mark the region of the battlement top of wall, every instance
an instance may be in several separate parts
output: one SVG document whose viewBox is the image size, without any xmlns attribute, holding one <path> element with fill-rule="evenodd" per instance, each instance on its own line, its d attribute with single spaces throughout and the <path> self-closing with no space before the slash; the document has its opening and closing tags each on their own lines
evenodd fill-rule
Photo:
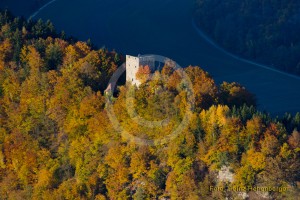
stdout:
<svg viewBox="0 0 300 200">
<path fill-rule="evenodd" d="M 142 59 L 140 60 L 149 59 L 155 59 L 155 57 L 151 55 L 144 55 L 138 54 L 138 56 L 126 55 L 126 59 L 127 58 L 133 59 L 131 58 L 138 59 Z"/>
<path fill-rule="evenodd" d="M 128 55 L 126 55 L 126 59 L 138 59 L 139 57 Z"/>
</svg>

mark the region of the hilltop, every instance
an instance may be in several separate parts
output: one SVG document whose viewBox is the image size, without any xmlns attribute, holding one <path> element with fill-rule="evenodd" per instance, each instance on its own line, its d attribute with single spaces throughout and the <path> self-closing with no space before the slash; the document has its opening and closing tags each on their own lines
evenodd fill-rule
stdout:
<svg viewBox="0 0 300 200">
<path fill-rule="evenodd" d="M 173 70 L 172 66 L 167 64 L 159 71 L 150 76 L 147 66 L 140 66 L 136 77 L 142 82 L 138 88 L 130 84 L 119 84 L 116 95 L 104 95 L 103 91 L 107 86 L 110 78 L 124 61 L 124 57 L 116 52 L 105 49 L 95 49 L 86 42 L 69 39 L 63 34 L 57 34 L 51 22 L 31 21 L 15 18 L 7 12 L 0 14 L 0 199 L 187 199 L 238 198 L 240 194 L 230 191 L 211 190 L 210 187 L 254 187 L 258 186 L 288 188 L 285 192 L 276 191 L 269 193 L 271 198 L 281 199 L 299 196 L 300 138 L 300 113 L 293 116 L 287 114 L 279 118 L 273 118 L 267 113 L 262 113 L 256 110 L 255 96 L 239 83 L 224 83 L 217 85 L 212 77 L 200 67 L 188 66 L 181 71 Z M 232 182 L 221 181 L 217 176 L 218 172 L 230 170 L 233 175 Z M 181 80 L 180 75 L 184 71 L 192 82 L 190 86 Z M 119 124 L 119 130 L 111 117 L 111 109 L 114 110 L 115 119 Z M 136 112 L 144 121 L 129 112 L 133 106 Z M 178 127 L 184 127 L 177 134 L 173 134 Z M 249 191 L 250 198 L 258 194 Z M 190 101 L 191 90 L 194 95 L 194 100 Z M 147 121 L 153 122 L 154 126 L 147 126 Z"/>
</svg>

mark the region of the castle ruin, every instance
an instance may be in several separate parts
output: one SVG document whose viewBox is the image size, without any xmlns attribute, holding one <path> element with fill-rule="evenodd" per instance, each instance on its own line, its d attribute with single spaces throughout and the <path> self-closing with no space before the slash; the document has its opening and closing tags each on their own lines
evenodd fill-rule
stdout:
<svg viewBox="0 0 300 200">
<path fill-rule="evenodd" d="M 154 56 L 142 56 L 138 55 L 137 57 L 129 55 L 126 55 L 126 63 L 125 67 L 126 75 L 126 83 L 130 83 L 137 86 L 137 87 L 140 86 L 141 82 L 136 78 L 136 73 L 138 72 L 139 68 L 139 67 L 148 65 L 149 66 L 151 71 L 153 72 L 158 69 L 159 71 L 160 65 L 157 68 L 155 58 Z M 116 82 L 111 82 L 113 83 L 110 83 L 104 92 L 105 94 L 109 94 L 115 86 L 116 84 Z M 120 66 L 123 68 L 124 66 L 125 65 Z"/>
<path fill-rule="evenodd" d="M 155 60 L 154 56 L 142 56 L 138 55 L 137 57 L 128 55 L 126 55 L 126 82 L 137 86 L 137 87 L 142 83 L 136 78 L 136 74 L 138 71 L 140 66 L 144 66 L 148 65 L 150 68 L 152 72 L 156 70 L 155 61 Z"/>
</svg>

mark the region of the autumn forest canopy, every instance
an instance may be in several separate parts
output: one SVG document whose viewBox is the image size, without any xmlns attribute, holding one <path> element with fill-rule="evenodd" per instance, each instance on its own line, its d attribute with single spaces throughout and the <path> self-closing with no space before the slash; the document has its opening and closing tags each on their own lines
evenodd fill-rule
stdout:
<svg viewBox="0 0 300 200">
<path fill-rule="evenodd" d="M 124 56 L 114 51 L 94 48 L 90 43 L 75 40 L 62 33 L 57 33 L 51 22 L 31 21 L 13 17 L 9 12 L 1 12 L 0 17 L 0 199 L 169 199 L 221 199 L 227 197 L 233 199 L 240 198 L 238 193 L 230 191 L 211 191 L 209 187 L 224 186 L 246 187 L 252 186 L 285 187 L 289 189 L 284 192 L 270 192 L 270 196 L 277 199 L 292 198 L 300 195 L 300 158 L 300 114 L 292 115 L 288 114 L 274 118 L 267 113 L 256 110 L 255 96 L 238 83 L 224 83 L 217 85 L 209 74 L 197 66 L 188 66 L 182 70 L 175 70 L 167 63 L 162 70 L 151 74 L 146 65 L 141 67 L 136 76 L 142 83 L 139 89 L 129 84 L 119 84 L 116 94 L 104 94 L 110 77 L 124 61 Z M 150 141 L 161 140 L 169 135 L 182 121 L 187 113 L 190 119 L 188 125 L 171 141 L 148 145 L 137 144 L 114 127 L 109 118 L 107 108 L 107 98 L 112 103 L 113 109 L 122 127 L 132 136 Z M 168 118 L 168 124 L 154 127 L 145 127 L 133 120 L 127 110 L 126 98 L 133 93 L 132 105 L 140 116 L 149 121 L 158 121 Z M 230 182 L 220 182 L 217 177 L 217 172 L 224 166 L 229 167 L 234 174 L 234 180 Z M 192 88 L 187 88 L 180 76 L 184 71 L 192 82 Z M 189 107 L 188 89 L 193 91 L 195 99 L 193 109 Z M 254 192 L 249 192 L 250 198 L 258 195 Z"/>
</svg>

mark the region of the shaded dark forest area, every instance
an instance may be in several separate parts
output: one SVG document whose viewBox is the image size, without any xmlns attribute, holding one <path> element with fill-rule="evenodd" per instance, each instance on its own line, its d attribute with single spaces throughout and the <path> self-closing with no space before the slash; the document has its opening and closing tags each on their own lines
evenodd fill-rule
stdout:
<svg viewBox="0 0 300 200">
<path fill-rule="evenodd" d="M 34 12 L 44 5 L 50 1 L 51 0 L 1 0 L 0 3 L 0 9 L 4 9 L 2 10 L 8 9 L 16 15 L 21 16 L 28 17 Z"/>
<path fill-rule="evenodd" d="M 227 50 L 242 57 L 256 61 L 267 65 L 272 66 L 284 71 L 300 75 L 300 2 L 296 0 L 289 0 L 285 1 L 277 0 L 230 0 L 226 1 L 218 0 L 197 0 L 196 3 L 195 15 L 196 21 L 199 27 L 221 46 Z"/>
</svg>

